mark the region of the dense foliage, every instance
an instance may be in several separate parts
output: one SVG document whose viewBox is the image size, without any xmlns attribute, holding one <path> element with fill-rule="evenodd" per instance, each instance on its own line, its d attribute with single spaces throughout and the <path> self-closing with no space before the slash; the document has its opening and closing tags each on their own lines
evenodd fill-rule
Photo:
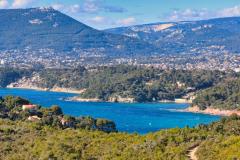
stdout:
<svg viewBox="0 0 240 160">
<path fill-rule="evenodd" d="M 58 127 L 43 125 L 39 125 L 39 123 L 22 121 L 13 121 L 0 119 L 0 159 L 70 159 L 81 159 L 85 160 L 94 159 L 123 159 L 136 160 L 140 159 L 159 160 L 183 160 L 188 159 L 188 153 L 190 149 L 196 146 L 199 146 L 197 154 L 200 160 L 229 159 L 236 159 L 240 158 L 239 152 L 240 126 L 240 118 L 235 116 L 223 119 L 210 125 L 201 125 L 195 128 L 172 129 L 159 131 L 155 133 L 151 133 L 144 135 L 121 133 L 107 133 L 96 131 L 91 131 L 71 128 L 66 130 L 63 130 Z"/>
<path fill-rule="evenodd" d="M 15 69 L 11 68 L 0 68 L 0 87 L 5 87 L 11 83 L 16 81 L 24 76 L 28 76 L 31 75 L 32 71 L 30 70 Z"/>
<path fill-rule="evenodd" d="M 64 115 L 60 107 L 56 106 L 53 106 L 49 108 L 44 108 L 40 106 L 33 106 L 33 108 L 28 109 L 24 109 L 23 106 L 25 105 L 29 105 L 30 103 L 29 101 L 19 97 L 8 96 L 4 98 L 0 98 L 0 118 L 13 120 L 14 121 L 27 121 L 36 122 L 38 125 L 43 126 L 55 127 L 63 129 L 70 128 L 78 128 L 92 130 L 98 130 L 108 132 L 114 132 L 116 131 L 116 127 L 114 122 L 108 120 L 102 119 L 96 119 L 89 117 L 75 117 Z"/>
<path fill-rule="evenodd" d="M 55 87 L 75 89 L 78 90 L 85 90 L 85 92 L 79 96 L 82 98 L 93 98 L 105 101 L 109 101 L 113 100 L 118 101 L 118 97 L 125 98 L 130 98 L 134 101 L 141 102 L 155 102 L 163 100 L 173 100 L 177 98 L 189 98 L 197 92 L 197 97 L 193 103 L 193 105 L 197 105 L 202 109 L 212 106 L 217 108 L 232 109 L 239 109 L 239 94 L 240 85 L 239 74 L 232 72 L 211 71 L 201 70 L 194 70 L 190 71 L 186 70 L 160 70 L 155 68 L 119 65 L 120 66 L 104 67 L 100 67 L 87 69 L 81 66 L 71 69 L 33 69 L 24 70 L 8 68 L 0 68 L 0 86 L 5 87 L 11 83 L 16 82 L 23 77 L 26 77 L 30 79 L 35 75 L 39 75 L 40 78 L 36 81 L 36 77 L 33 83 L 34 87 L 46 88 L 51 89 Z"/>
<path fill-rule="evenodd" d="M 224 118 L 220 121 L 212 124 L 208 126 L 208 129 L 212 129 L 216 132 L 216 136 L 209 136 L 206 141 L 202 142 L 198 150 L 197 155 L 199 158 L 199 160 L 228 160 L 238 160 L 240 157 L 240 149 L 239 151 L 240 143 L 240 117 L 234 116 L 233 116 L 229 118 Z"/>
<path fill-rule="evenodd" d="M 44 80 L 39 85 L 42 87 L 50 88 L 57 86 L 67 88 L 87 89 L 85 93 L 81 96 L 84 98 L 97 98 L 103 100 L 109 100 L 110 97 L 115 97 L 120 96 L 124 98 L 132 98 L 136 101 L 141 102 L 150 102 L 162 100 L 173 100 L 176 98 L 180 98 L 190 92 L 211 87 L 222 81 L 225 77 L 235 77 L 236 75 L 230 72 L 228 73 L 218 71 L 192 70 L 194 71 L 178 70 L 161 70 L 153 68 L 119 65 L 121 66 L 107 67 L 100 67 L 93 69 L 89 69 L 87 70 L 82 67 L 70 70 L 53 70 L 55 69 L 41 71 L 41 76 Z"/>
<path fill-rule="evenodd" d="M 207 107 L 211 107 L 223 109 L 240 109 L 240 79 L 230 79 L 232 80 L 227 80 L 226 82 L 218 84 L 218 85 L 208 89 L 202 91 L 198 93 L 196 98 L 193 103 L 193 105 L 197 105 L 198 106 L 202 109 L 206 109 Z"/>
</svg>

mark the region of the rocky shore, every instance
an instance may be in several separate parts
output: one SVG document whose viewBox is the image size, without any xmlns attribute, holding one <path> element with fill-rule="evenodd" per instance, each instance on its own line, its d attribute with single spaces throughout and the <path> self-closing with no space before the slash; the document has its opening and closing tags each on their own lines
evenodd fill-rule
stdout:
<svg viewBox="0 0 240 160">
<path fill-rule="evenodd" d="M 10 88 L 23 89 L 27 89 L 34 90 L 43 91 L 58 92 L 68 93 L 81 94 L 85 92 L 85 89 L 78 90 L 69 88 L 63 88 L 59 87 L 49 88 L 42 88 L 34 86 L 14 86 L 10 85 L 5 88 Z"/>
<path fill-rule="evenodd" d="M 29 89 L 43 91 L 61 92 L 68 93 L 81 94 L 87 90 L 85 89 L 81 89 L 65 88 L 57 86 L 51 87 L 53 88 L 48 88 L 40 87 L 39 84 L 43 81 L 38 73 L 34 73 L 32 77 L 24 77 L 16 82 L 10 84 L 5 88 L 12 88 L 25 89 Z"/>
<path fill-rule="evenodd" d="M 73 96 L 75 97 L 71 97 L 65 100 L 67 101 L 71 101 L 84 102 L 103 102 L 103 101 L 97 98 L 82 98 L 78 96 Z"/>
<path fill-rule="evenodd" d="M 112 97 L 109 98 L 109 100 L 105 101 L 102 100 L 97 98 L 84 98 L 77 96 L 73 96 L 75 97 L 68 98 L 67 101 L 71 101 L 86 102 L 105 102 L 120 103 L 133 103 L 135 102 L 134 98 L 124 98 L 120 96 Z"/>
<path fill-rule="evenodd" d="M 192 102 L 192 100 L 185 99 L 181 98 L 183 99 L 168 100 L 162 100 L 158 102 L 163 103 L 172 103 L 185 104 L 191 104 Z"/>
<path fill-rule="evenodd" d="M 210 107 L 204 110 L 200 110 L 198 106 L 192 106 L 194 107 L 190 107 L 184 110 L 184 111 L 188 112 L 197 113 L 208 114 L 212 115 L 227 116 L 231 116 L 232 114 L 236 114 L 240 116 L 240 111 L 238 110 L 223 110 L 217 109 Z"/>
</svg>

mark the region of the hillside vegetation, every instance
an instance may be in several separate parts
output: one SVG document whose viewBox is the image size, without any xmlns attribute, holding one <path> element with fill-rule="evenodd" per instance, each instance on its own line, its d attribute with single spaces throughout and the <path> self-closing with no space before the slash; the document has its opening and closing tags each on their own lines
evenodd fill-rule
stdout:
<svg viewBox="0 0 240 160">
<path fill-rule="evenodd" d="M 39 76 L 40 81 L 34 82 L 35 87 L 48 88 L 50 89 L 56 87 L 78 89 L 76 90 L 87 89 L 81 96 L 83 98 L 96 98 L 105 101 L 115 97 L 130 98 L 137 102 L 156 102 L 162 100 L 173 100 L 176 98 L 181 98 L 189 93 L 208 88 L 214 86 L 225 79 L 238 76 L 232 72 L 211 71 L 199 70 L 188 71 L 184 70 L 161 70 L 153 68 L 119 65 L 121 66 L 107 67 L 100 67 L 91 69 L 87 69 L 83 67 L 78 67 L 74 69 L 46 69 L 34 71 L 32 75 L 28 76 L 29 80 L 36 72 Z"/>
<path fill-rule="evenodd" d="M 201 109 L 203 110 L 209 107 L 224 109 L 228 109 L 232 110 L 235 109 L 240 110 L 240 79 L 233 79 L 217 85 L 208 89 L 202 91 L 198 93 L 196 98 L 193 103 L 193 105 L 197 105 Z"/>
<path fill-rule="evenodd" d="M 193 102 L 193 106 L 197 106 L 202 110 L 211 107 L 222 109 L 239 109 L 240 81 L 239 74 L 234 72 L 209 71 L 203 70 L 161 70 L 154 68 L 121 65 L 109 67 L 86 68 L 80 66 L 73 69 L 24 69 L 0 68 L 0 86 L 5 87 L 10 84 L 15 84 L 12 86 L 17 86 L 23 82 L 26 88 L 31 86 L 38 88 L 50 89 L 55 88 L 66 88 L 76 90 L 83 90 L 84 92 L 77 97 L 84 99 L 98 99 L 102 101 L 113 101 L 118 102 L 119 97 L 122 98 L 129 98 L 136 102 L 157 102 L 163 100 L 174 100 L 180 98 L 190 99 L 196 97 Z"/>
<path fill-rule="evenodd" d="M 16 68 L 0 68 L 0 87 L 5 87 L 9 84 L 15 82 L 19 79 L 23 77 L 24 76 L 30 76 L 32 72 L 32 70 L 14 69 Z"/>
<path fill-rule="evenodd" d="M 74 117 L 66 115 L 64 115 L 60 107 L 56 106 L 52 106 L 49 108 L 45 108 L 40 106 L 34 105 L 32 105 L 29 101 L 24 99 L 20 97 L 7 96 L 3 98 L 0 98 L 0 118 L 7 119 L 14 121 L 26 121 L 33 122 L 40 127 L 42 126 L 46 126 L 53 127 L 61 129 L 73 128 L 77 128 L 91 130 L 98 130 L 108 132 L 117 132 L 115 123 L 109 120 L 103 119 L 96 119 L 89 117 Z"/>
<path fill-rule="evenodd" d="M 0 119 L 0 159 L 55 159 L 81 159 L 85 160 L 94 159 L 110 159 L 123 159 L 136 160 L 140 159 L 159 160 L 183 160 L 188 159 L 188 153 L 189 149 L 195 146 L 199 146 L 197 153 L 198 160 L 213 160 L 217 159 L 221 160 L 230 159 L 236 159 L 240 158 L 239 151 L 240 127 L 240 118 L 233 115 L 232 117 L 223 119 L 210 125 L 201 125 L 195 128 L 185 128 L 181 129 L 177 128 L 173 129 L 165 130 L 141 136 L 137 134 L 117 133 L 107 133 L 96 131 L 91 131 L 87 130 L 70 128 L 64 130 L 60 128 L 48 125 L 38 125 L 40 123 L 24 121 L 15 121 Z"/>
</svg>

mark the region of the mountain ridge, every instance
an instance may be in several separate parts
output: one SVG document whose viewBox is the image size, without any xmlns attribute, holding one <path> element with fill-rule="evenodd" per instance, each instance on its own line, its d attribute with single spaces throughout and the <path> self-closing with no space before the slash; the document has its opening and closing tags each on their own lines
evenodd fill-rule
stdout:
<svg viewBox="0 0 240 160">
<path fill-rule="evenodd" d="M 206 20 L 194 21 L 169 22 L 163 23 L 162 22 L 158 23 L 147 24 L 125 27 L 116 28 L 110 29 L 105 30 L 106 32 L 123 35 L 140 39 L 145 41 L 149 41 L 160 48 L 164 48 L 165 52 L 169 54 L 176 53 L 189 53 L 191 48 L 204 47 L 209 47 L 214 45 L 219 46 L 223 46 L 227 48 L 231 52 L 236 53 L 240 53 L 240 47 L 237 45 L 240 40 L 239 38 L 240 32 L 238 28 L 240 27 L 240 17 L 228 17 L 224 18 L 218 18 Z M 166 25 L 167 24 L 172 24 L 168 27 L 158 30 L 154 30 L 154 27 L 160 25 Z M 175 45 L 174 49 L 171 48 Z"/>
<path fill-rule="evenodd" d="M 6 22 L 0 24 L 0 53 L 1 64 L 6 64 L 10 66 L 24 67 L 35 66 L 43 66 L 49 68 L 71 68 L 79 65 L 90 66 L 106 65 L 125 64 L 149 65 L 164 68 L 185 68 L 190 69 L 194 68 L 211 69 L 215 67 L 220 70 L 234 69 L 239 68 L 240 60 L 238 56 L 240 52 L 240 17 L 234 17 L 196 21 L 189 21 L 165 23 L 157 23 L 121 28 L 112 29 L 101 31 L 84 24 L 52 8 L 31 8 L 29 9 L 20 9 L 0 10 L 0 22 Z"/>
<path fill-rule="evenodd" d="M 121 56 L 135 54 L 135 52 L 139 54 L 145 54 L 145 51 L 150 52 L 150 50 L 146 47 L 146 43 L 135 39 L 119 35 L 116 35 L 100 31 L 86 25 L 52 8 L 31 8 L 29 9 L 10 9 L 0 10 L 0 21 L 6 22 L 0 25 L 0 34 L 2 35 L 0 39 L 0 50 L 19 49 L 21 50 L 25 48 L 42 49 L 47 48 L 57 50 L 55 51 L 72 52 L 77 51 L 78 53 L 85 52 L 93 52 L 93 50 L 101 54 L 100 55 L 116 56 L 120 55 Z M 131 49 L 134 48 L 134 51 Z"/>
</svg>

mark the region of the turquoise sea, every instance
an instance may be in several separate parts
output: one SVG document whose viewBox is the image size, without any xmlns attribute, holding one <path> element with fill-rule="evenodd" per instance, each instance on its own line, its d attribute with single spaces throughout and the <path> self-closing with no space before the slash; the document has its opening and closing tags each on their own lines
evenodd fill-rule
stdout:
<svg viewBox="0 0 240 160">
<path fill-rule="evenodd" d="M 177 112 L 176 109 L 183 109 L 189 106 L 186 104 L 164 103 L 151 104 L 149 103 L 121 104 L 123 103 L 104 103 L 82 102 L 76 102 L 64 101 L 63 99 L 68 97 L 75 96 L 75 94 L 53 92 L 37 91 L 33 90 L 19 89 L 0 89 L 0 96 L 12 95 L 19 96 L 26 98 L 32 101 L 32 103 L 38 104 L 45 107 L 49 107 L 52 105 L 58 105 L 62 108 L 64 113 L 69 115 L 76 116 L 91 116 L 95 118 L 104 118 L 112 120 L 116 123 L 118 130 L 130 133 L 136 132 L 142 134 L 168 128 L 179 127 L 181 128 L 187 126 L 191 127 L 195 126 L 199 124 L 207 124 L 211 122 L 216 121 L 221 117 L 217 116 L 207 115 L 202 114 L 179 112 Z"/>
</svg>

